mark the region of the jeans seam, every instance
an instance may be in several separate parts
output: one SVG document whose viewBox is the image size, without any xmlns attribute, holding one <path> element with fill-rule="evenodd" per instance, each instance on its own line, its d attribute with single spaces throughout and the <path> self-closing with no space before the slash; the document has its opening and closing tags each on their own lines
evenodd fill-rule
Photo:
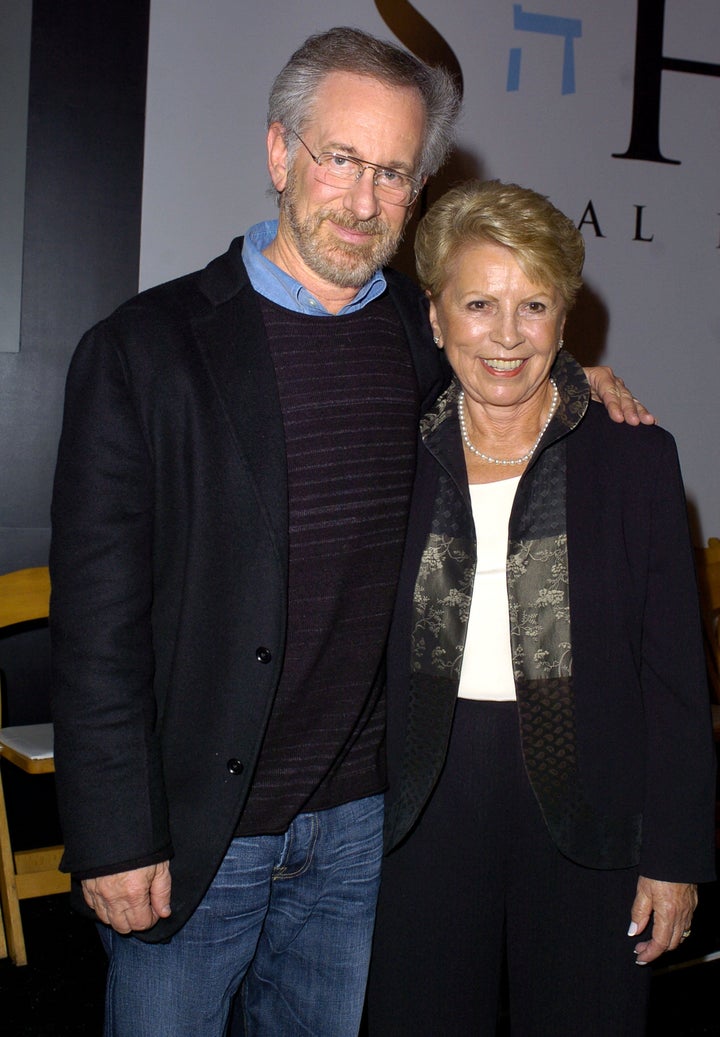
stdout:
<svg viewBox="0 0 720 1037">
<path fill-rule="evenodd" d="M 294 842 L 294 821 L 286 832 L 282 851 L 280 857 L 281 861 L 287 860 L 291 855 Z M 287 871 L 287 867 L 284 863 L 280 863 L 273 868 L 271 875 L 271 881 L 275 881 L 275 879 L 283 877 Z"/>
<path fill-rule="evenodd" d="M 310 845 L 304 861 L 301 867 L 293 871 L 288 871 L 286 867 L 274 869 L 272 876 L 272 882 L 283 880 L 296 878 L 301 876 L 308 870 L 312 863 L 316 844 L 319 832 L 319 824 L 316 813 L 310 816 L 312 832 Z"/>
</svg>

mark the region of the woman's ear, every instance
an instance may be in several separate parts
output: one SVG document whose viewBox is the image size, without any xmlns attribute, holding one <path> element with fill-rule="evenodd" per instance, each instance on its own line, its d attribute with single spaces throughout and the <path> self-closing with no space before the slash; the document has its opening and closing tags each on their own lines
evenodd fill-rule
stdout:
<svg viewBox="0 0 720 1037">
<path fill-rule="evenodd" d="M 275 122 L 270 125 L 267 134 L 268 169 L 274 186 L 279 193 L 285 189 L 287 183 L 288 163 L 288 150 L 285 135 L 285 129 L 280 123 Z"/>
<path fill-rule="evenodd" d="M 426 290 L 426 295 L 429 301 L 429 317 L 433 335 L 433 341 L 439 349 L 443 348 L 442 336 L 437 318 L 437 312 L 435 304 L 429 292 Z"/>
</svg>

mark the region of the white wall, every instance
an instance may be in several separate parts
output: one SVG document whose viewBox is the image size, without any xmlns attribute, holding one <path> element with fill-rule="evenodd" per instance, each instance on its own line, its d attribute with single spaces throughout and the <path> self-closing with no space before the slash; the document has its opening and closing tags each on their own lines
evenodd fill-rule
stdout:
<svg viewBox="0 0 720 1037">
<path fill-rule="evenodd" d="M 715 448 L 720 441 L 720 277 L 720 77 L 663 72 L 660 150 L 681 165 L 612 158 L 628 148 L 632 111 L 637 6 L 628 0 L 531 0 L 519 6 L 507 0 L 420 0 L 414 5 L 453 48 L 464 73 L 465 101 L 457 157 L 444 179 L 474 174 L 512 180 L 544 192 L 578 223 L 591 199 L 603 238 L 586 224 L 588 295 L 566 337 L 568 347 L 613 365 L 678 440 L 689 500 L 698 517 L 698 536 L 720 535 L 720 466 Z M 294 48 L 311 32 L 346 23 L 394 39 L 371 0 L 336 0 L 330 11 L 324 0 L 271 0 L 257 5 L 235 0 L 152 0 L 148 89 L 141 278 L 143 288 L 204 264 L 254 221 L 275 215 L 274 201 L 266 195 L 264 130 L 267 95 L 273 78 Z M 666 0 L 664 55 L 720 65 L 720 7 L 715 0 Z M 514 28 L 514 9 L 581 21 L 582 36 L 574 40 L 575 92 L 562 94 L 563 38 Z M 510 50 L 522 48 L 519 90 L 507 91 Z M 641 234 L 651 241 L 635 240 L 637 207 L 643 205 Z"/>
</svg>

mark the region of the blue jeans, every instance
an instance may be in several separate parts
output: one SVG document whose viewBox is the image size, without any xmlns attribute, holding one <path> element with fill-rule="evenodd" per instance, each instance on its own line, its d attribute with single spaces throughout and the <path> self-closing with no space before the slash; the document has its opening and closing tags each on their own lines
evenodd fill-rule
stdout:
<svg viewBox="0 0 720 1037">
<path fill-rule="evenodd" d="M 105 930 L 105 943 L 111 943 L 106 1006 L 105 1037 L 223 1037 L 232 1001 L 239 988 L 246 1037 L 356 1037 L 361 1020 L 382 857 L 383 796 L 378 795 L 319 812 L 299 815 L 284 835 L 234 839 L 209 890 L 186 925 L 167 944 L 150 944 Z"/>
</svg>

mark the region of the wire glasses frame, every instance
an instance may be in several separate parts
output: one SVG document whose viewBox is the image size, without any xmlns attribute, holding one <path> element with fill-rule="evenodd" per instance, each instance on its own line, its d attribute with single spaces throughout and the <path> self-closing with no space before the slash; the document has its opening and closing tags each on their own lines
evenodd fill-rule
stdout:
<svg viewBox="0 0 720 1037">
<path fill-rule="evenodd" d="M 292 131 L 308 153 L 317 167 L 316 180 L 329 186 L 345 187 L 360 180 L 366 169 L 373 170 L 373 183 L 378 197 L 389 203 L 409 207 L 416 199 L 422 187 L 420 182 L 407 174 L 341 153 L 325 152 L 315 155 L 296 131 Z"/>
</svg>

